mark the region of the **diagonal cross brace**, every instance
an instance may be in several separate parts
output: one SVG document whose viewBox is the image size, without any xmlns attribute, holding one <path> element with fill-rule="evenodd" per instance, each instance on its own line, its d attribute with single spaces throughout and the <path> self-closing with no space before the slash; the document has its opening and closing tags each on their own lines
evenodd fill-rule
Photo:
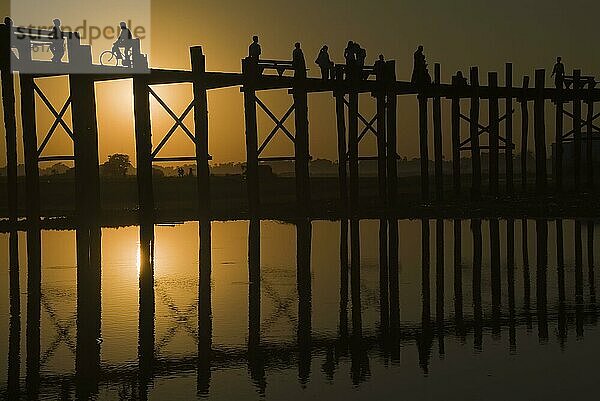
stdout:
<svg viewBox="0 0 600 401">
<path fill-rule="evenodd" d="M 490 133 L 491 124 L 484 126 L 478 123 L 477 124 L 479 129 L 478 136 L 483 135 L 481 134 L 485 133 L 491 134 Z M 498 119 L 497 123 L 499 124 L 503 121 L 507 119 L 508 116 L 514 114 L 514 109 L 504 115 Z M 462 114 L 459 114 L 459 117 L 469 123 L 472 122 L 470 118 Z M 459 148 L 460 148 L 467 144 L 471 141 L 471 138 L 468 138 L 459 144 Z M 506 139 L 499 135 L 498 134 L 498 139 L 502 142 L 507 143 Z"/>
<path fill-rule="evenodd" d="M 258 155 L 260 155 L 275 135 L 281 128 L 285 122 L 289 117 L 295 109 L 295 105 L 292 105 L 287 111 L 282 118 L 279 125 L 279 123 L 275 126 L 262 144 L 258 150 Z"/>
<path fill-rule="evenodd" d="M 177 116 L 169 107 L 158 95 L 151 87 L 148 87 L 150 93 L 158 102 L 171 117 L 176 121 L 175 126 L 181 128 L 194 143 L 196 142 L 194 135 L 183 123 L 183 118 L 178 118 Z M 191 110 L 189 106 L 185 115 Z M 192 103 L 192 109 L 193 107 L 193 102 Z"/>
<path fill-rule="evenodd" d="M 269 109 L 257 96 L 254 96 L 255 101 L 261 108 L 272 120 L 276 125 L 276 131 L 280 129 L 284 132 L 287 137 L 295 144 L 295 138 L 290 132 L 283 124 L 284 120 L 280 121 Z M 290 109 L 292 110 L 296 107 L 293 104 Z M 287 114 L 291 112 L 289 109 Z"/>
<path fill-rule="evenodd" d="M 69 97 L 63 106 L 60 112 L 57 112 L 53 105 L 38 86 L 34 82 L 33 87 L 34 91 L 35 91 L 51 113 L 54 116 L 55 120 L 49 132 L 46 136 L 44 140 L 43 145 L 38 151 L 38 156 L 46 145 L 49 140 L 59 124 L 63 127 L 69 137 L 74 141 L 74 137 L 73 132 L 69 126 L 66 123 L 63 118 L 69 105 L 71 104 L 71 97 Z"/>
<path fill-rule="evenodd" d="M 194 107 L 194 103 L 193 100 L 184 111 L 180 117 L 175 117 L 175 123 L 163 138 L 156 148 L 152 153 L 152 158 L 155 158 L 163 147 L 164 147 L 167 142 L 174 133 L 178 127 L 182 127 L 186 132 L 187 128 L 183 123 L 183 121 L 191 111 Z M 194 138 L 188 134 L 188 135 L 195 144 L 196 142 Z"/>
</svg>

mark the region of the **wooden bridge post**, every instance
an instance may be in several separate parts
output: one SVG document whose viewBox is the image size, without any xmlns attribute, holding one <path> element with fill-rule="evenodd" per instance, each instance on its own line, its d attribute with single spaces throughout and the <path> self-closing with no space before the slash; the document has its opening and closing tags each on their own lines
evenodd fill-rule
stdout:
<svg viewBox="0 0 600 401">
<path fill-rule="evenodd" d="M 34 81 L 33 75 L 20 74 L 21 108 L 21 112 L 26 178 L 26 198 L 27 216 L 28 224 L 35 224 L 39 223 L 40 211 L 39 167 L 38 162 L 37 129 L 35 104 Z"/>
<path fill-rule="evenodd" d="M 470 135 L 471 145 L 472 167 L 472 199 L 479 199 L 481 195 L 481 165 L 479 141 L 479 114 L 480 110 L 479 87 L 479 73 L 477 67 L 472 67 L 470 71 L 470 83 L 472 87 L 470 113 Z"/>
<path fill-rule="evenodd" d="M 505 100 L 505 112 L 506 116 L 505 123 L 505 137 L 506 141 L 505 146 L 505 170 L 506 190 L 507 194 L 512 195 L 514 188 L 513 150 L 513 97 L 509 94 Z M 513 67 L 512 63 L 506 63 L 505 68 L 505 86 L 510 91 L 513 86 Z"/>
<path fill-rule="evenodd" d="M 386 66 L 387 98 L 387 126 L 386 130 L 387 138 L 387 173 L 388 187 L 387 191 L 388 199 L 388 207 L 394 207 L 397 199 L 397 163 L 398 159 L 397 148 L 397 95 L 393 89 L 393 85 L 396 81 L 395 61 L 387 61 Z"/>
<path fill-rule="evenodd" d="M 419 118 L 420 155 L 421 181 L 421 195 L 422 201 L 429 201 L 429 176 L 428 143 L 428 99 L 426 94 L 421 90 L 418 96 Z"/>
<path fill-rule="evenodd" d="M 147 222 L 153 221 L 154 215 L 154 199 L 152 177 L 152 140 L 150 110 L 149 87 L 148 77 L 144 75 L 138 75 L 133 77 L 134 105 L 134 111 L 136 146 L 136 154 L 138 193 L 140 212 L 140 221 Z"/>
<path fill-rule="evenodd" d="M 86 74 L 69 76 L 74 142 L 76 189 L 76 209 L 80 218 L 87 221 L 92 221 L 98 218 L 101 210 L 100 199 L 99 159 L 98 150 L 98 132 L 96 110 L 95 88 L 93 78 Z"/>
<path fill-rule="evenodd" d="M 310 191 L 310 172 L 309 165 L 310 161 L 309 138 L 308 104 L 307 91 L 305 85 L 305 76 L 301 74 L 295 79 L 293 90 L 294 111 L 295 123 L 295 140 L 294 144 L 295 150 L 295 167 L 296 197 L 298 204 L 299 210 L 305 214 L 310 212 L 310 202 L 311 198 Z"/>
<path fill-rule="evenodd" d="M 536 161 L 536 192 L 541 195 L 545 192 L 547 183 L 546 158 L 547 160 L 546 149 L 545 115 L 544 111 L 545 101 L 544 97 L 545 75 L 545 70 L 536 70 L 535 81 L 536 94 L 534 102 L 534 129 Z"/>
<path fill-rule="evenodd" d="M 488 85 L 491 92 L 488 100 L 489 138 L 489 162 L 488 169 L 489 188 L 490 192 L 493 196 L 497 196 L 499 191 L 499 103 L 497 95 L 492 92 L 498 89 L 498 75 L 495 71 L 488 74 Z"/>
<path fill-rule="evenodd" d="M 529 125 L 529 115 L 528 100 L 526 96 L 526 90 L 528 90 L 530 78 L 526 75 L 523 79 L 523 97 L 520 101 L 521 113 L 521 182 L 522 192 L 527 192 L 527 169 L 528 147 Z"/>
<path fill-rule="evenodd" d="M 443 200 L 443 153 L 442 130 L 442 123 L 441 98 L 438 92 L 433 99 L 433 122 L 435 170 L 435 184 L 436 200 Z M 434 64 L 434 83 L 438 86 L 441 82 L 441 68 L 439 63 Z"/>
<path fill-rule="evenodd" d="M 338 166 L 339 182 L 340 200 L 344 211 L 346 211 L 348 206 L 347 157 L 346 127 L 345 106 L 345 95 L 344 91 L 337 89 L 334 93 L 335 98 L 338 148 Z M 342 86 L 344 77 L 343 68 L 342 66 L 336 66 L 335 71 L 335 78 L 338 85 Z"/>
<path fill-rule="evenodd" d="M 461 192 L 461 188 L 460 143 L 460 117 L 461 113 L 460 96 L 454 96 L 451 101 L 451 125 L 452 147 L 453 177 L 453 187 L 455 196 L 459 196 Z M 455 89 L 457 88 L 458 80 L 456 76 L 453 76 L 452 80 L 452 84 Z"/>
<path fill-rule="evenodd" d="M 190 48 L 193 82 L 195 141 L 197 173 L 198 199 L 198 212 L 200 221 L 210 218 L 210 176 L 208 138 L 209 134 L 208 107 L 205 73 L 206 72 L 205 57 L 201 46 L 197 46 Z"/>
<path fill-rule="evenodd" d="M 244 85 L 242 89 L 244 96 L 245 128 L 246 140 L 246 179 L 249 207 L 249 211 L 253 214 L 257 214 L 260 204 L 258 170 L 258 141 L 257 124 L 256 101 L 256 95 L 255 88 L 257 79 L 257 75 L 256 67 L 251 59 L 244 59 L 242 62 L 242 70 L 244 77 Z"/>
<path fill-rule="evenodd" d="M 358 130 L 359 97 L 357 90 L 350 90 L 349 95 L 348 126 L 349 130 L 348 135 L 348 147 L 350 186 L 350 208 L 353 214 L 355 213 L 359 206 L 359 153 Z"/>
<path fill-rule="evenodd" d="M 11 68 L 11 57 L 12 53 L 10 45 L 11 33 L 8 26 L 4 25 L 0 25 L 0 56 L 3 60 L 0 66 L 0 73 L 2 89 L 2 100 L 6 143 L 7 163 L 7 195 L 9 218 L 10 224 L 16 224 L 18 216 L 17 179 L 17 142 L 16 123 L 15 100 L 14 80 Z"/>
<path fill-rule="evenodd" d="M 581 103 L 581 99 L 576 96 L 572 99 L 573 123 L 573 170 L 575 187 L 575 191 L 580 191 L 581 161 L 581 139 L 582 131 L 581 122 L 582 118 Z M 581 89 L 581 70 L 573 70 L 573 89 L 577 90 Z"/>
<path fill-rule="evenodd" d="M 376 119 L 377 129 L 377 148 L 378 184 L 378 189 L 380 202 L 383 207 L 385 207 L 387 203 L 387 146 L 386 141 L 387 137 L 386 126 L 386 109 L 385 70 L 380 72 L 381 76 L 378 76 L 379 85 L 376 92 L 376 111 L 377 115 Z"/>
<path fill-rule="evenodd" d="M 560 86 L 557 90 L 557 95 L 555 101 L 555 109 L 556 113 L 555 120 L 555 151 L 553 163 L 555 186 L 556 191 L 560 193 L 563 189 L 563 146 L 564 124 L 564 113 L 563 86 L 562 82 Z"/>
<path fill-rule="evenodd" d="M 587 133 L 586 138 L 586 143 L 587 187 L 587 191 L 593 191 L 594 183 L 594 166 L 593 143 L 593 139 L 592 132 L 593 134 L 594 105 L 594 101 L 592 95 L 592 90 L 594 86 L 590 85 L 588 98 L 586 99 L 587 107 L 586 129 Z"/>
</svg>

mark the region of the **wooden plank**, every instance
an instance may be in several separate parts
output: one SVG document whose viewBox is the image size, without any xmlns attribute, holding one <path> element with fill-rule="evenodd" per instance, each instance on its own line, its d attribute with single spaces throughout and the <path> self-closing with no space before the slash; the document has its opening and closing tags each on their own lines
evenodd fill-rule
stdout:
<svg viewBox="0 0 600 401">
<path fill-rule="evenodd" d="M 260 206 L 258 171 L 258 143 L 257 120 L 255 86 L 255 78 L 253 68 L 248 59 L 242 60 L 242 68 L 244 76 L 244 85 L 243 89 L 244 97 L 245 128 L 246 150 L 246 181 L 248 196 L 249 208 L 250 214 L 256 214 Z"/>
<path fill-rule="evenodd" d="M 580 98 L 573 98 L 572 103 L 573 119 L 573 136 L 574 140 L 573 145 L 573 173 L 574 177 L 575 191 L 580 191 L 581 171 L 580 173 L 581 165 L 581 125 L 582 107 Z M 573 89 L 581 89 L 581 70 L 574 70 L 573 75 Z"/>
<path fill-rule="evenodd" d="M 513 146 L 508 146 L 505 151 L 505 166 L 506 190 L 509 195 L 513 194 L 514 188 Z M 513 97 L 509 95 L 505 100 L 505 113 L 506 117 L 505 122 L 505 137 L 507 145 L 513 145 Z M 513 68 L 512 63 L 506 63 L 505 68 L 505 85 L 507 89 L 512 89 L 513 83 Z"/>
<path fill-rule="evenodd" d="M 527 167 L 528 147 L 529 125 L 529 112 L 528 103 L 526 99 L 520 99 L 521 113 L 521 182 L 522 192 L 527 192 Z M 529 85 L 530 78 L 526 75 L 523 79 L 523 83 L 522 87 L 524 93 Z"/>
<path fill-rule="evenodd" d="M 206 79 L 205 75 L 206 69 L 205 58 L 201 46 L 190 48 L 190 53 L 193 76 L 194 116 L 195 159 L 197 167 L 198 207 L 198 212 L 200 220 L 207 220 L 210 216 L 210 180 L 209 157 L 209 129 L 207 91 L 205 84 Z"/>
<path fill-rule="evenodd" d="M 479 199 L 481 196 L 481 164 L 479 144 L 479 121 L 480 103 L 478 90 L 479 84 L 479 74 L 477 66 L 470 69 L 470 82 L 472 89 L 470 112 L 470 130 L 471 148 L 472 170 L 472 186 L 471 191 L 473 199 Z"/>
<path fill-rule="evenodd" d="M 438 96 L 433 97 L 433 126 L 434 148 L 435 170 L 435 191 L 437 200 L 443 200 L 443 159 L 442 124 L 441 98 Z M 439 63 L 436 63 L 434 67 L 434 83 L 438 86 L 441 82 L 441 68 Z"/>
<path fill-rule="evenodd" d="M 534 131 L 535 145 L 536 167 L 536 191 L 539 195 L 545 193 L 547 182 L 546 159 L 547 161 L 546 146 L 545 117 L 545 100 L 542 93 L 545 83 L 545 70 L 536 70 L 535 77 L 535 87 L 538 94 L 534 102 Z"/>
<path fill-rule="evenodd" d="M 497 196 L 499 191 L 499 110 L 499 102 L 497 97 L 491 97 L 488 100 L 489 140 L 489 170 L 488 174 L 490 195 Z M 492 88 L 496 88 L 498 84 L 498 74 L 494 72 L 490 72 L 488 75 L 488 85 Z"/>
</svg>

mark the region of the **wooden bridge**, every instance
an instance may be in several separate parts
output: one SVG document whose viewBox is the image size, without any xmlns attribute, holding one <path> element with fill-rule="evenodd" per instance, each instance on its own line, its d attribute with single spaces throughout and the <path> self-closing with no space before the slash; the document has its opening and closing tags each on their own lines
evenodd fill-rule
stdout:
<svg viewBox="0 0 600 401">
<path fill-rule="evenodd" d="M 481 151 L 489 151 L 489 193 L 494 196 L 500 194 L 499 163 L 501 150 L 505 156 L 506 185 L 503 190 L 509 195 L 515 192 L 513 164 L 515 145 L 514 124 L 515 104 L 521 107 L 521 185 L 527 184 L 526 167 L 529 139 L 529 104 L 533 103 L 533 137 L 536 161 L 536 192 L 543 196 L 548 190 L 548 179 L 552 176 L 554 190 L 563 191 L 563 144 L 574 141 L 573 180 L 576 192 L 582 188 L 582 172 L 586 171 L 586 187 L 593 185 L 593 161 L 592 142 L 600 130 L 594 122 L 600 115 L 594 113 L 594 103 L 600 100 L 600 89 L 595 88 L 595 79 L 582 76 L 578 69 L 564 79 L 567 84 L 560 88 L 546 88 L 544 70 L 536 70 L 533 84 L 526 75 L 520 86 L 513 83 L 512 63 L 506 64 L 504 86 L 500 86 L 497 72 L 488 72 L 487 85 L 481 85 L 478 67 L 470 68 L 469 84 L 456 77 L 449 83 L 441 83 L 441 65 L 435 64 L 433 84 L 420 84 L 396 80 L 394 61 L 387 61 L 379 72 L 369 65 L 359 74 L 345 74 L 343 65 L 335 65 L 333 79 L 326 80 L 296 75 L 290 61 L 243 59 L 241 73 L 209 72 L 205 66 L 205 57 L 200 46 L 190 48 L 191 71 L 148 68 L 145 56 L 138 54 L 133 68 L 100 66 L 93 63 L 90 46 L 82 45 L 77 34 L 65 32 L 69 58 L 68 63 L 54 63 L 32 60 L 28 45 L 15 50 L 11 45 L 13 35 L 26 29 L 0 24 L 2 89 L 7 147 L 9 213 L 12 221 L 17 221 L 17 168 L 14 72 L 19 71 L 21 112 L 26 175 L 27 217 L 30 222 L 40 218 L 39 162 L 69 160 L 75 163 L 77 215 L 97 216 L 100 210 L 99 191 L 98 133 L 94 82 L 120 79 L 133 79 L 136 156 L 140 217 L 153 219 L 152 163 L 186 161 L 195 162 L 197 167 L 198 202 L 199 218 L 208 217 L 210 212 L 208 103 L 207 92 L 214 89 L 239 86 L 244 96 L 248 202 L 251 213 L 260 208 L 258 166 L 263 161 L 294 160 L 299 212 L 310 214 L 310 200 L 308 94 L 329 91 L 335 99 L 338 140 L 340 198 L 350 211 L 358 209 L 359 160 L 376 160 L 378 165 L 379 197 L 383 208 L 392 207 L 397 201 L 397 163 L 398 157 L 397 100 L 399 96 L 416 96 L 419 108 L 418 114 L 421 164 L 421 192 L 423 201 L 429 201 L 433 191 L 437 200 L 443 198 L 442 143 L 442 101 L 451 101 L 451 119 L 453 187 L 457 195 L 462 191 L 460 162 L 461 152 L 468 152 L 472 161 L 471 195 L 477 201 L 482 195 Z M 189 83 L 193 85 L 193 100 L 179 117 L 152 88 L 157 85 L 171 85 Z M 52 104 L 37 84 L 39 80 L 54 76 L 68 76 L 70 97 L 60 109 Z M 182 129 L 195 145 L 195 154 L 185 157 L 162 157 L 158 154 L 178 128 Z M 150 97 L 155 98 L 174 120 L 174 126 L 154 146 L 150 107 Z M 74 140 L 74 154 L 45 156 L 41 152 L 60 124 Z M 286 89 L 292 99 L 291 106 L 281 118 L 277 117 L 259 97 L 260 91 Z M 556 110 L 556 152 L 551 175 L 547 170 L 547 144 L 545 107 L 550 101 Z M 294 154 L 276 158 L 262 157 L 263 151 L 278 132 L 285 134 L 294 144 Z M 35 101 L 37 95 L 56 119 L 39 147 Z M 428 104 L 431 100 L 433 106 L 434 184 L 430 185 L 428 163 L 429 159 Z M 257 123 L 257 109 L 264 111 L 276 124 L 261 143 Z M 369 132 L 377 136 L 377 156 L 364 156 L 359 153 L 359 143 Z M 360 93 L 371 94 L 376 104 L 376 115 L 368 119 L 359 108 Z M 489 122 L 485 126 L 480 118 L 482 100 L 487 102 Z M 72 110 L 72 130 L 63 118 L 69 105 Z M 187 127 L 183 121 L 193 111 L 194 128 Z M 294 114 L 294 133 L 283 124 Z M 461 133 L 461 119 L 469 123 L 468 133 Z M 489 134 L 489 145 L 480 145 L 480 136 Z M 565 117 L 573 121 L 571 131 L 565 131 Z M 29 32 L 29 43 L 37 41 L 35 32 Z M 467 114 L 461 109 L 466 101 L 470 106 Z M 587 115 L 582 116 L 582 103 L 587 104 Z M 45 73 L 33 73 L 39 66 Z"/>
</svg>

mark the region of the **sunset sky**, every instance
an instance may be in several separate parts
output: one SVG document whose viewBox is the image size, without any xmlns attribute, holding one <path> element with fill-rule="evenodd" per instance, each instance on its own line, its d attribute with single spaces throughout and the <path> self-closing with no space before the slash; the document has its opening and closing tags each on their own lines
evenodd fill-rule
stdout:
<svg viewBox="0 0 600 401">
<path fill-rule="evenodd" d="M 523 74 L 532 75 L 535 68 L 551 69 L 556 55 L 562 55 L 568 72 L 576 66 L 591 76 L 599 72 L 600 55 L 597 49 L 597 17 L 600 5 L 581 0 L 567 2 L 506 0 L 502 2 L 455 0 L 406 1 L 388 0 L 365 2 L 350 0 L 287 2 L 268 0 L 245 2 L 237 0 L 206 1 L 187 0 L 152 1 L 152 45 L 150 51 L 142 45 L 142 51 L 149 53 L 151 67 L 189 69 L 189 46 L 203 45 L 209 70 L 238 72 L 252 35 L 260 35 L 264 58 L 289 59 L 294 42 L 301 41 L 311 75 L 318 76 L 314 60 L 321 46 L 328 44 L 333 61 L 342 62 L 343 49 L 348 40 L 356 40 L 367 50 L 367 60 L 371 64 L 379 53 L 396 60 L 398 80 L 409 80 L 412 67 L 412 54 L 417 44 L 423 44 L 431 70 L 434 62 L 441 62 L 444 82 L 459 69 L 465 73 L 472 64 L 480 66 L 481 80 L 485 84 L 487 71 L 498 71 L 503 84 L 504 62 L 514 62 L 515 85 L 520 85 Z M 97 84 L 100 160 L 104 161 L 111 153 L 135 154 L 130 81 Z M 210 151 L 215 162 L 244 161 L 245 155 L 242 96 L 237 88 L 213 91 L 209 95 L 210 133 Z M 330 93 L 309 97 L 311 155 L 315 158 L 337 159 L 334 106 Z M 418 155 L 416 101 L 413 96 L 399 99 L 399 153 L 410 158 Z M 162 87 L 158 90 L 179 114 L 190 101 L 191 91 L 189 87 L 175 89 Z M 153 104 L 154 144 L 158 142 L 172 124 L 158 104 Z M 180 130 L 162 155 L 192 155 L 193 148 Z M 290 100 L 286 92 L 259 95 L 280 115 L 288 108 Z M 68 138 L 61 130 L 45 154 L 63 154 L 71 151 Z M 282 134 L 265 155 L 284 155 L 291 151 L 291 145 Z M 50 123 L 41 110 L 38 134 L 40 143 Z M 263 116 L 258 123 L 262 138 L 272 129 L 272 123 Z M 50 95 L 58 109 L 66 98 L 66 92 L 57 90 Z M 450 134 L 447 127 L 444 135 L 444 154 L 450 158 Z M 0 165 L 5 165 L 5 140 L 0 140 Z M 369 96 L 363 98 L 367 118 L 372 116 Z M 2 0 L 0 14 L 9 15 L 7 0 Z M 555 136 L 549 112 L 548 138 Z M 373 140 L 364 145 L 365 154 L 373 151 Z M 22 139 L 19 131 L 19 162 L 22 162 Z M 450 127 L 446 104 L 444 126 Z M 126 20 L 127 16 L 115 13 L 115 20 Z"/>
</svg>

